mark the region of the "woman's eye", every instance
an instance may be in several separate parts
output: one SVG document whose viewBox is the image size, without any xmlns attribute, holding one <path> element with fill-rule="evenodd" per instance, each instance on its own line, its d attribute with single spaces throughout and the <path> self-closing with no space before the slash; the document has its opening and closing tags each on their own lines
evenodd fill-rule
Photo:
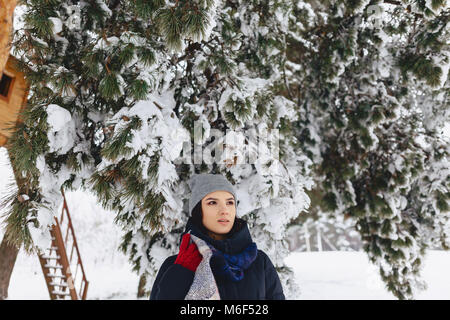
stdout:
<svg viewBox="0 0 450 320">
<path fill-rule="evenodd" d="M 214 204 L 217 202 L 213 201 L 209 201 L 211 202 L 208 202 L 208 205 Z M 233 201 L 229 201 L 228 204 L 232 205 L 235 203 Z"/>
</svg>

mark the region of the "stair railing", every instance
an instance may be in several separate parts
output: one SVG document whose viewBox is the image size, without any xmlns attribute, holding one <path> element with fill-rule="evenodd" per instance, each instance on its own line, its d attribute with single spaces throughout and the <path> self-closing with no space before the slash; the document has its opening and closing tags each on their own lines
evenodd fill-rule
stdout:
<svg viewBox="0 0 450 320">
<path fill-rule="evenodd" d="M 61 189 L 63 197 L 63 206 L 60 218 L 55 215 L 55 223 L 50 231 L 52 239 L 51 245 L 46 254 L 38 256 L 40 261 L 51 299 L 64 299 L 69 296 L 73 300 L 86 299 L 89 282 L 87 280 L 76 238 L 67 203 L 63 189 Z M 75 270 L 74 274 L 71 270 Z"/>
</svg>

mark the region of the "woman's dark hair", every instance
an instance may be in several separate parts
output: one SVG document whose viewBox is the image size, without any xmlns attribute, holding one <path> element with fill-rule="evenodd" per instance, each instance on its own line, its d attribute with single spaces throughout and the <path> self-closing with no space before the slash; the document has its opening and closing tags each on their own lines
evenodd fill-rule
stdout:
<svg viewBox="0 0 450 320">
<path fill-rule="evenodd" d="M 199 201 L 195 206 L 192 211 L 192 221 L 199 229 L 203 234 L 208 235 L 208 229 L 203 225 L 202 220 L 202 214 L 201 201 Z M 229 238 L 243 227 L 243 220 L 239 218 L 238 219 L 236 215 L 232 228 L 226 236 Z"/>
</svg>

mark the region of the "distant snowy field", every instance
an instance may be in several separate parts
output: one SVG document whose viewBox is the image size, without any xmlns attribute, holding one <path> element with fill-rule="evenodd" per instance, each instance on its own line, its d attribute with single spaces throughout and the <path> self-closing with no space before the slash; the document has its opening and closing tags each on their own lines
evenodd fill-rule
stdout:
<svg viewBox="0 0 450 320">
<path fill-rule="evenodd" d="M 120 242 L 121 230 L 113 223 L 114 215 L 97 204 L 94 196 L 80 192 L 67 192 L 66 195 L 86 273 L 89 282 L 88 299 L 136 299 L 139 278 L 133 272 L 126 256 L 116 249 Z M 393 295 L 385 290 L 375 267 L 369 262 L 365 252 L 338 252 L 293 252 L 285 261 L 294 271 L 299 287 L 297 299 L 396 299 Z M 21 249 L 12 275 L 9 291 L 9 299 L 48 299 L 49 297 L 40 265 L 37 256 L 28 256 Z M 450 299 L 450 252 L 431 251 L 426 258 L 422 274 L 428 285 L 427 290 L 417 295 L 416 299 Z M 13 181 L 13 176 L 5 148 L 0 148 L 0 196 L 4 194 L 8 182 Z M 0 227 L 0 239 L 2 239 L 4 230 Z"/>
</svg>

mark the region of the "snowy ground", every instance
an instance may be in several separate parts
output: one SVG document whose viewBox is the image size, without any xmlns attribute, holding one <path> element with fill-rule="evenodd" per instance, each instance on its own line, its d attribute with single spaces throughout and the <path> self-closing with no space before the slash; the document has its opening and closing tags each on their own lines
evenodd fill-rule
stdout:
<svg viewBox="0 0 450 320">
<path fill-rule="evenodd" d="M 121 231 L 113 222 L 113 215 L 99 206 L 92 195 L 80 192 L 67 192 L 66 196 L 72 217 L 79 246 L 89 283 L 88 299 L 135 299 L 138 285 L 138 276 L 132 272 L 126 256 L 117 250 L 120 240 Z M 375 267 L 371 265 L 363 252 L 338 252 L 295 252 L 286 258 L 286 263 L 293 268 L 299 287 L 297 299 L 394 299 L 394 296 L 385 290 Z M 48 299 L 48 293 L 37 256 L 29 256 L 20 251 L 11 279 L 9 291 L 9 299 Z M 417 295 L 416 299 L 450 299 L 450 252 L 431 251 L 426 258 L 423 274 L 429 289 Z M 5 149 L 0 147 L 0 196 L 4 194 L 7 183 L 13 178 Z M 0 240 L 4 231 L 0 227 Z"/>
<path fill-rule="evenodd" d="M 375 266 L 369 263 L 367 256 L 364 252 L 353 252 L 330 251 L 326 252 L 294 252 L 284 260 L 293 269 L 297 280 L 300 285 L 298 299 L 336 299 L 340 300 L 353 299 L 361 300 L 396 299 L 393 295 L 386 290 Z M 450 276 L 448 270 L 450 270 L 450 252 L 436 251 L 430 251 L 426 257 L 422 275 L 428 285 L 428 289 L 416 295 L 416 299 L 450 299 Z"/>
</svg>

